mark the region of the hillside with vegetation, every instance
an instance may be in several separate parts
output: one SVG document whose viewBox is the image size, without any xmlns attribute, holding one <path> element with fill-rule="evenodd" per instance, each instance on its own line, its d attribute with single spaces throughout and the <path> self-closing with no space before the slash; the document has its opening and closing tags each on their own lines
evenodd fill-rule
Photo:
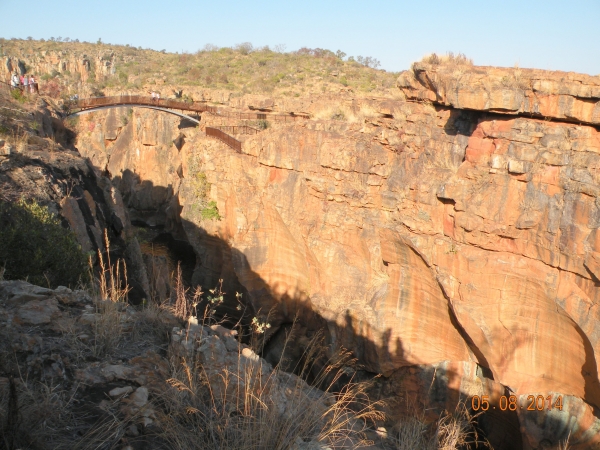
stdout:
<svg viewBox="0 0 600 450">
<path fill-rule="evenodd" d="M 381 95 L 390 94 L 398 74 L 377 69 L 380 62 L 371 57 L 352 57 L 339 50 L 335 52 L 318 48 L 314 49 L 304 48 L 291 52 L 285 52 L 282 48 L 272 49 L 267 46 L 258 48 L 249 43 L 243 43 L 233 47 L 218 47 L 210 44 L 195 53 L 177 53 L 102 43 L 91 43 L 72 41 L 67 38 L 52 38 L 46 41 L 9 39 L 0 39 L 0 48 L 3 56 L 18 58 L 24 62 L 26 71 L 39 76 L 46 82 L 53 81 L 61 92 L 71 93 L 76 91 L 82 81 L 87 81 L 97 91 L 126 91 L 134 93 L 142 92 L 162 86 L 169 86 L 175 89 L 203 88 L 229 91 L 235 95 L 243 95 L 247 93 L 297 97 L 312 93 L 338 92 L 342 90 L 351 90 L 358 94 Z M 88 74 L 84 75 L 63 62 L 71 58 L 88 62 Z M 38 72 L 42 66 L 49 69 L 43 73 Z"/>
</svg>

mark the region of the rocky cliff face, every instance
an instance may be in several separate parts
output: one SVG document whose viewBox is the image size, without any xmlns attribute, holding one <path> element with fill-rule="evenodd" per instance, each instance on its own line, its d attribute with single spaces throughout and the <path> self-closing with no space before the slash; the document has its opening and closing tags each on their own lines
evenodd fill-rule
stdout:
<svg viewBox="0 0 600 450">
<path fill-rule="evenodd" d="M 93 82 L 115 74 L 115 55 L 110 52 L 97 52 L 89 55 L 83 52 L 49 51 L 45 50 L 31 54 L 22 54 L 21 58 L 13 57 L 4 57 L 3 62 L 0 66 L 0 77 L 3 80 L 9 80 L 11 74 L 15 71 L 21 75 L 26 73 L 35 75 L 39 78 L 43 74 L 77 74 L 82 82 L 88 81 Z"/>
<path fill-rule="evenodd" d="M 371 111 L 359 121 L 315 120 L 285 125 L 273 123 L 270 129 L 245 141 L 241 155 L 172 118 L 153 112 L 107 112 L 81 117 L 77 148 L 101 170 L 106 170 L 123 193 L 129 212 L 147 225 L 162 226 L 192 243 L 198 257 L 194 280 L 210 288 L 223 277 L 228 294 L 240 290 L 257 315 L 272 322 L 272 342 L 277 342 L 277 332 L 298 317 L 308 328 L 326 326 L 331 344 L 351 348 L 363 366 L 359 374 L 383 373 L 379 393 L 397 410 L 411 399 L 439 409 L 450 408 L 461 399 L 470 404 L 472 395 L 488 395 L 494 408 L 481 421 L 497 448 L 545 448 L 568 438 L 575 449 L 600 447 L 599 322 L 600 228 L 600 137 L 597 128 L 599 78 L 580 75 L 470 67 L 417 66 L 399 77 L 398 84 L 407 100 L 351 99 L 345 105 L 356 112 Z M 221 220 L 205 218 L 201 210 L 210 199 L 217 204 Z M 501 395 L 518 397 L 516 411 L 500 412 Z M 544 410 L 528 410 L 530 396 L 546 398 Z M 302 107 L 310 113 L 325 106 L 315 99 Z M 564 408 L 554 407 L 560 396 Z M 255 99 L 238 102 L 260 104 Z"/>
</svg>

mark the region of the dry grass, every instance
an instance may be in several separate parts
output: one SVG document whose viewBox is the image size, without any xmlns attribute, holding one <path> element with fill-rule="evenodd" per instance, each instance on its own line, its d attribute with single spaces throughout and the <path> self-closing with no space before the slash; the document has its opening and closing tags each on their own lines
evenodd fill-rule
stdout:
<svg viewBox="0 0 600 450">
<path fill-rule="evenodd" d="M 75 392 L 70 393 L 59 387 L 53 387 L 43 383 L 11 378 L 6 384 L 0 384 L 0 449 L 13 450 L 35 448 L 70 448 L 69 441 L 75 436 L 83 418 L 73 415 L 71 409 Z"/>
<path fill-rule="evenodd" d="M 95 300 L 95 312 L 92 324 L 93 336 L 89 346 L 93 357 L 100 358 L 112 354 L 122 340 L 123 334 L 123 311 L 127 304 L 127 295 L 129 291 L 127 280 L 127 268 L 124 260 L 118 260 L 114 266 L 110 258 L 110 243 L 108 237 L 107 230 L 104 230 L 104 242 L 106 250 L 106 263 L 101 250 L 97 251 L 99 270 L 99 274 L 90 288 L 92 296 Z"/>
<path fill-rule="evenodd" d="M 248 362 L 240 353 L 235 368 L 224 368 L 218 376 L 209 372 L 198 362 L 189 362 L 184 359 L 173 361 L 173 377 L 168 381 L 170 386 L 161 397 L 165 413 L 158 419 L 163 425 L 163 438 L 175 449 L 191 449 L 284 450 L 309 441 L 318 442 L 333 448 L 358 448 L 366 443 L 363 432 L 367 422 L 382 419 L 382 414 L 377 410 L 378 404 L 369 400 L 365 384 L 348 383 L 340 393 L 332 394 L 331 389 L 339 379 L 342 358 L 331 362 L 320 374 L 321 381 L 330 380 L 324 392 L 307 384 L 302 379 L 275 370 L 266 376 L 261 361 Z M 316 340 L 305 355 L 305 371 L 314 361 L 319 347 Z"/>
<path fill-rule="evenodd" d="M 189 289 L 184 286 L 180 263 L 178 263 L 177 269 L 177 273 L 171 284 L 175 286 L 173 293 L 174 295 L 174 299 L 172 299 L 173 304 L 173 314 L 185 321 L 191 316 L 197 314 L 197 307 L 201 300 L 203 292 L 200 286 L 197 286 L 193 293 L 190 296 Z M 206 310 L 205 312 L 205 320 L 206 318 Z M 223 300 L 221 295 L 221 302 Z"/>
<path fill-rule="evenodd" d="M 569 444 L 570 438 L 570 432 L 569 435 L 565 441 L 559 443 L 559 444 L 556 450 L 569 450 L 570 446 Z"/>
<path fill-rule="evenodd" d="M 81 287 L 88 292 L 93 302 L 93 309 L 86 311 L 80 318 L 79 322 L 67 321 L 61 324 L 62 334 L 66 342 L 71 361 L 77 366 L 81 366 L 91 358 L 99 360 L 113 355 L 125 345 L 125 337 L 129 338 L 127 344 L 140 340 L 143 335 L 147 334 L 149 341 L 153 342 L 154 330 L 162 332 L 162 328 L 157 326 L 156 320 L 149 320 L 157 314 L 144 312 L 143 319 L 138 317 L 136 322 L 144 322 L 131 329 L 130 336 L 126 336 L 126 330 L 128 318 L 126 311 L 128 306 L 127 297 L 129 290 L 127 282 L 127 268 L 124 260 L 117 260 L 116 264 L 112 264 L 108 250 L 105 257 L 99 249 L 97 253 L 98 263 L 98 268 L 96 272 L 90 257 L 89 262 L 89 283 Z M 106 249 L 110 249 L 110 243 L 105 229 L 104 236 Z M 149 322 L 151 326 L 146 326 L 145 322 Z"/>
<path fill-rule="evenodd" d="M 422 415 L 415 415 L 404 418 L 398 422 L 392 435 L 395 450 L 421 449 L 426 450 L 457 450 L 473 444 L 491 449 L 491 447 L 483 437 L 478 435 L 476 424 L 476 417 L 471 414 L 464 403 L 460 403 L 452 413 L 447 412 L 440 417 L 438 421 L 432 424 L 428 424 Z"/>
</svg>

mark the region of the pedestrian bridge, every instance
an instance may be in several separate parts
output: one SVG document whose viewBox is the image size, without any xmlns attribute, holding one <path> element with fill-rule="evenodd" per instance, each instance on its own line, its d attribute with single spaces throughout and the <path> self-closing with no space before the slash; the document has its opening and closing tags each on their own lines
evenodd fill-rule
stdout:
<svg viewBox="0 0 600 450">
<path fill-rule="evenodd" d="M 110 108 L 125 107 L 139 107 L 157 110 L 173 114 L 199 124 L 199 120 L 183 112 L 201 113 L 208 112 L 215 114 L 220 113 L 218 108 L 202 104 L 192 103 L 169 99 L 154 99 L 150 97 L 135 95 L 122 95 L 120 96 L 97 97 L 82 99 L 72 100 L 68 103 L 69 115 L 78 115 Z"/>
<path fill-rule="evenodd" d="M 84 114 L 111 108 L 126 107 L 137 107 L 157 110 L 176 115 L 199 125 L 200 120 L 189 115 L 189 113 L 207 113 L 218 116 L 244 120 L 267 120 L 281 122 L 293 122 L 300 119 L 306 119 L 306 116 L 290 114 L 272 114 L 249 112 L 238 112 L 219 107 L 211 106 L 201 103 L 180 101 L 172 99 L 158 99 L 150 97 L 137 95 L 122 95 L 118 96 L 98 97 L 72 100 L 67 103 L 68 111 L 68 116 Z M 235 150 L 241 153 L 241 142 L 223 131 L 229 128 L 247 129 L 251 127 L 206 127 L 205 131 L 208 136 L 217 138 Z"/>
<path fill-rule="evenodd" d="M 199 114 L 206 112 L 218 116 L 234 118 L 245 120 L 268 120 L 280 122 L 292 122 L 299 120 L 306 119 L 308 116 L 293 114 L 275 114 L 255 112 L 242 112 L 232 111 L 225 108 L 207 105 L 202 103 L 194 102 L 188 102 L 172 99 L 157 99 L 145 96 L 135 95 L 121 95 L 119 96 L 97 97 L 73 100 L 69 102 L 69 115 L 78 114 L 109 108 L 120 107 L 141 107 L 159 110 L 185 117 L 190 117 L 182 112 L 190 112 Z"/>
</svg>

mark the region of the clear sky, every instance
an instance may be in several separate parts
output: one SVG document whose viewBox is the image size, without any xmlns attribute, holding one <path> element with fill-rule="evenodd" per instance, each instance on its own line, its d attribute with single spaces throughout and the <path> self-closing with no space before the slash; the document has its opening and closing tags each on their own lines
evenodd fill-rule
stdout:
<svg viewBox="0 0 600 450">
<path fill-rule="evenodd" d="M 125 44 L 158 50 L 194 52 L 209 43 L 219 46 L 229 46 L 248 41 L 256 46 L 284 44 L 288 52 L 302 47 L 339 49 L 352 56 L 371 56 L 381 61 L 381 68 L 391 71 L 405 70 L 414 61 L 429 53 L 463 52 L 478 65 L 514 66 L 582 72 L 594 75 L 600 74 L 600 0 L 414 0 L 408 1 L 372 0 L 368 1 L 312 0 L 281 1 L 263 0 L 240 1 L 168 0 L 32 0 L 24 1 L 0 0 L 0 37 L 35 38 L 65 37 L 94 42 L 100 38 L 106 43 Z"/>
</svg>

